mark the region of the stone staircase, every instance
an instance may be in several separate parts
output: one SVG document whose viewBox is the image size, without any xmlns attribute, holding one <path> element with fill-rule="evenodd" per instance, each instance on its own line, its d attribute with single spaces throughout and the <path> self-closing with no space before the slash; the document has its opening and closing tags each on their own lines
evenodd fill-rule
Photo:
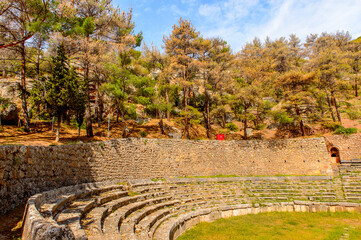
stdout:
<svg viewBox="0 0 361 240">
<path fill-rule="evenodd" d="M 361 201 L 361 161 L 359 160 L 357 161 L 351 161 L 347 162 L 343 161 L 342 164 L 340 164 L 339 168 L 342 185 L 345 198 L 347 200 L 359 202 Z"/>
</svg>

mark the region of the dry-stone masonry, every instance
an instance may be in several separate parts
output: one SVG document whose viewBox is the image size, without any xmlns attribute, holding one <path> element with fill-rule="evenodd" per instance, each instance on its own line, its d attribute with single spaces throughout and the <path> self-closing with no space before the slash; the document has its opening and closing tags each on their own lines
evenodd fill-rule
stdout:
<svg viewBox="0 0 361 240">
<path fill-rule="evenodd" d="M 357 161 L 361 160 L 361 134 L 354 134 L 350 135 L 334 135 L 325 137 L 326 143 L 329 151 L 332 147 L 336 147 L 340 152 L 340 156 L 342 161 Z"/>
<path fill-rule="evenodd" d="M 48 190 L 81 183 L 128 179 L 161 178 L 165 177 L 227 175 L 251 176 L 292 175 L 328 175 L 332 173 L 329 155 L 324 138 L 279 140 L 275 141 L 198 141 L 176 140 L 142 139 L 133 138 L 114 140 L 96 143 L 45 147 L 23 146 L 0 146 L 0 215 L 18 205 L 34 194 Z"/>
<path fill-rule="evenodd" d="M 0 213 L 4 213 L 31 197 L 27 205 L 24 220 L 23 239 L 174 239 L 199 221 L 211 221 L 218 218 L 250 213 L 273 211 L 360 211 L 361 191 L 358 186 L 361 181 L 361 161 L 358 162 L 360 134 L 348 137 L 332 136 L 327 138 L 295 139 L 272 141 L 197 141 L 142 139 L 122 139 L 96 143 L 64 146 L 46 147 L 6 146 L 0 148 Z M 187 176 L 211 176 L 220 174 L 245 176 L 249 177 L 190 179 L 176 178 Z M 340 153 L 342 165 L 338 167 L 330 156 L 330 148 L 337 148 Z M 285 175 L 304 175 L 284 177 L 255 177 Z"/>
</svg>

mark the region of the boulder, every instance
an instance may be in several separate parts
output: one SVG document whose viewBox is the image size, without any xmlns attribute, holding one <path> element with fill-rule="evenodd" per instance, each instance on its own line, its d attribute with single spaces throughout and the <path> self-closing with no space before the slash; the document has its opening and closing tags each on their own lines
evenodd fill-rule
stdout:
<svg viewBox="0 0 361 240">
<path fill-rule="evenodd" d="M 226 113 L 226 123 L 229 123 L 233 121 L 234 119 L 233 115 L 231 114 Z"/>
<path fill-rule="evenodd" d="M 17 125 L 19 120 L 19 111 L 15 104 L 10 104 L 5 110 L 1 112 L 1 124 L 4 125 Z"/>
<path fill-rule="evenodd" d="M 248 137 L 252 136 L 253 134 L 253 129 L 251 128 L 247 128 L 246 131 Z"/>
<path fill-rule="evenodd" d="M 170 125 L 169 130 L 168 136 L 169 136 L 174 139 L 182 139 L 182 131 L 174 127 L 171 127 Z"/>
</svg>

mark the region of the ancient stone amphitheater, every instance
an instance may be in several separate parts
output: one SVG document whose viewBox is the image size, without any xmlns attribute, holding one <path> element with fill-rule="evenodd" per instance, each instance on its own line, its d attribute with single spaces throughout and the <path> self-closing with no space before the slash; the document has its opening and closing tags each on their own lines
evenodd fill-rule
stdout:
<svg viewBox="0 0 361 240">
<path fill-rule="evenodd" d="M 319 176 L 307 177 L 258 177 L 220 178 L 149 180 L 137 180 L 115 183 L 84 184 L 58 189 L 33 196 L 28 203 L 28 212 L 25 220 L 24 239 L 119 239 L 138 240 L 153 239 L 161 240 L 175 239 L 185 231 L 201 221 L 212 221 L 216 219 L 247 214 L 276 211 L 298 212 L 339 211 L 360 211 L 360 204 L 353 202 L 361 200 L 360 176 L 361 164 L 342 166 L 343 171 L 342 178 L 336 178 Z"/>
<path fill-rule="evenodd" d="M 280 141 L 228 141 L 224 142 L 210 141 L 194 141 L 137 139 L 119 140 L 97 143 L 47 148 L 41 147 L 25 147 L 11 146 L 0 149 L 0 176 L 2 213 L 19 204 L 21 199 L 28 199 L 24 220 L 22 239 L 158 239 L 175 239 L 188 229 L 200 222 L 241 215 L 277 211 L 282 212 L 361 211 L 361 193 L 361 134 L 348 137 L 335 137 L 312 139 L 295 139 Z M 213 176 L 219 174 L 244 176 L 251 175 L 251 177 L 194 177 L 198 176 Z M 267 175 L 272 177 L 259 176 L 255 175 Z"/>
</svg>

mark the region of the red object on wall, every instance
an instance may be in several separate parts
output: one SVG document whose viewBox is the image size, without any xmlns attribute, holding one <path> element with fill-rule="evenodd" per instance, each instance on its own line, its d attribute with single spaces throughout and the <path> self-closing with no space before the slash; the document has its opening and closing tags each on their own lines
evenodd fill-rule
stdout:
<svg viewBox="0 0 361 240">
<path fill-rule="evenodd" d="M 217 140 L 223 140 L 221 141 L 225 140 L 225 134 L 217 134 L 216 137 Z"/>
</svg>

